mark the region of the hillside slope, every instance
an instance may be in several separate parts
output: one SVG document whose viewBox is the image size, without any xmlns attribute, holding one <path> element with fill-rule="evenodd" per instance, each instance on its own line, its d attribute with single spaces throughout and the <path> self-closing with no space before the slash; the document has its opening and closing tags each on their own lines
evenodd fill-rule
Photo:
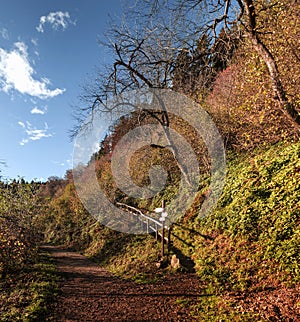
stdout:
<svg viewBox="0 0 300 322">
<path fill-rule="evenodd" d="M 281 143 L 245 156 L 230 159 L 225 189 L 214 212 L 201 220 L 197 219 L 201 191 L 193 208 L 174 226 L 172 253 L 176 253 L 184 265 L 187 259 L 195 263 L 195 269 L 201 280 L 207 283 L 207 292 L 213 292 L 217 296 L 206 303 L 200 302 L 194 313 L 203 320 L 212 321 L 213 317 L 236 318 L 242 311 L 258 321 L 262 318 L 279 320 L 283 318 L 293 318 L 295 322 L 300 316 L 299 282 L 300 278 L 300 203 L 300 143 L 288 144 Z M 136 236 L 126 237 L 121 234 L 116 234 L 115 238 L 110 234 L 109 245 L 104 242 L 102 251 L 95 239 L 88 249 L 89 254 L 99 258 L 101 264 L 118 274 L 146 282 L 173 270 L 169 268 L 162 272 L 157 270 L 155 264 L 159 256 L 159 248 L 151 237 Z M 246 321 L 246 314 L 243 318 L 239 321 Z M 244 300 L 250 295 L 252 300 Z"/>
</svg>

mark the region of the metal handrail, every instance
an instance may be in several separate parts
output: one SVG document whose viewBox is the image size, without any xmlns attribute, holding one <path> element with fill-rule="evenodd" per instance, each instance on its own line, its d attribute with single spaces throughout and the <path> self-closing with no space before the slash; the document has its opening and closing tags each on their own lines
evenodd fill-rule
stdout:
<svg viewBox="0 0 300 322">
<path fill-rule="evenodd" d="M 165 225 L 163 226 L 162 222 L 159 221 L 153 218 L 148 216 L 145 214 L 140 210 L 136 208 L 123 203 L 117 202 L 116 205 L 118 205 L 127 209 L 130 210 L 130 213 L 137 215 L 150 221 L 154 223 L 155 223 L 156 227 L 156 228 L 155 228 L 150 225 L 149 224 L 149 229 L 150 227 L 152 231 L 157 232 L 157 227 L 158 225 L 161 229 L 163 227 L 168 230 L 169 230 L 169 227 Z M 168 240 L 167 236 L 166 238 L 165 236 L 165 240 Z M 141 220 L 142 222 L 147 223 L 147 220 L 146 222 Z M 135 212 L 132 212 L 133 211 Z"/>
<path fill-rule="evenodd" d="M 117 202 L 116 204 L 122 206 L 126 208 L 134 211 L 138 213 L 140 216 L 145 218 L 153 222 L 159 226 L 162 227 L 162 223 L 159 221 L 148 216 L 143 213 L 142 212 L 142 211 L 134 207 L 130 206 L 126 204 Z M 169 228 L 165 225 L 163 226 L 167 229 Z"/>
</svg>

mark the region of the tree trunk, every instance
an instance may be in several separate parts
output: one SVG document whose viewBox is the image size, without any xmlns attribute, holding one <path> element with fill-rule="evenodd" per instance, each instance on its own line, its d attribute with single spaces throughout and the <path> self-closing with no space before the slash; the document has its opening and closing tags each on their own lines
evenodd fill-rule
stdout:
<svg viewBox="0 0 300 322">
<path fill-rule="evenodd" d="M 276 62 L 274 58 L 268 49 L 260 40 L 256 34 L 249 32 L 248 36 L 253 44 L 254 48 L 266 64 L 271 78 L 272 86 L 275 96 L 278 100 L 283 111 L 291 120 L 298 128 L 300 125 L 300 116 L 293 106 L 288 100 L 286 96 L 285 90 L 283 88 L 280 78 L 278 68 Z"/>
<path fill-rule="evenodd" d="M 169 116 L 167 110 L 165 109 L 163 100 L 160 100 L 160 105 L 163 110 L 161 112 L 160 117 L 151 111 L 147 109 L 145 111 L 158 122 L 161 126 L 164 133 L 165 137 L 167 143 L 166 146 L 158 146 L 162 148 L 168 147 L 173 155 L 177 163 L 177 165 L 183 176 L 183 178 L 188 187 L 192 187 L 192 183 L 189 177 L 189 174 L 187 169 L 185 165 L 181 162 L 176 144 L 174 144 L 171 138 L 171 136 L 169 128 L 170 125 L 169 120 Z"/>
<path fill-rule="evenodd" d="M 282 110 L 289 119 L 298 127 L 300 126 L 300 116 L 293 106 L 288 100 L 280 78 L 277 64 L 271 52 L 261 40 L 258 35 L 256 31 L 256 18 L 255 7 L 252 0 L 244 0 L 243 3 L 247 18 L 246 29 L 246 34 L 250 40 L 254 48 L 259 55 L 263 60 L 267 66 L 269 74 L 271 78 L 272 86 L 274 95 L 278 100 Z"/>
<path fill-rule="evenodd" d="M 170 135 L 169 128 L 163 126 L 164 134 L 165 132 L 165 137 L 168 143 L 168 146 L 172 153 L 176 161 L 177 161 L 177 165 L 181 172 L 186 183 L 188 187 L 192 187 L 192 185 L 191 181 L 189 177 L 189 174 L 187 170 L 185 165 L 180 162 L 183 160 L 180 160 L 178 151 L 176 146 L 173 142 Z"/>
</svg>

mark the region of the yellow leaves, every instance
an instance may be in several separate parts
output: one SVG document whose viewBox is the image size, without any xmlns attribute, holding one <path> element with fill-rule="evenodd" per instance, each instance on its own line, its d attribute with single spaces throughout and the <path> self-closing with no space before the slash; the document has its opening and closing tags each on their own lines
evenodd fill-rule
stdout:
<svg viewBox="0 0 300 322">
<path fill-rule="evenodd" d="M 20 247 L 24 247 L 25 246 L 24 243 L 18 240 L 17 239 L 14 243 L 15 246 Z"/>
<path fill-rule="evenodd" d="M 265 111 L 262 111 L 260 114 L 259 119 L 259 123 L 262 124 L 264 120 L 265 115 Z"/>
<path fill-rule="evenodd" d="M 7 223 L 2 217 L 1 225 L 2 230 L 0 234 L 0 265 L 2 268 L 2 270 L 14 270 L 22 267 L 30 253 L 29 249 L 30 245 L 26 245 L 24 238 L 24 233 L 23 235 L 17 227 L 11 226 L 11 223 Z"/>
</svg>

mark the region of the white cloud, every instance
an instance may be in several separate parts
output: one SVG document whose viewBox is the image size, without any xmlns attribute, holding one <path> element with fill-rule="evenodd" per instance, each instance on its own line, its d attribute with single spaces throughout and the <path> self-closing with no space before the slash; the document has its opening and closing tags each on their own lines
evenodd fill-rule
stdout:
<svg viewBox="0 0 300 322">
<path fill-rule="evenodd" d="M 39 108 L 35 106 L 31 111 L 31 114 L 39 114 L 44 115 L 46 113 L 47 109 L 46 107 L 43 109 L 39 109 Z"/>
<path fill-rule="evenodd" d="M 27 121 L 26 124 L 23 122 L 19 121 L 18 123 L 24 130 L 27 135 L 27 137 L 22 139 L 20 143 L 20 145 L 24 145 L 29 142 L 31 141 L 35 141 L 39 140 L 43 138 L 51 137 L 54 135 L 53 134 L 48 132 L 49 129 L 47 123 L 44 124 L 44 129 L 38 129 L 32 126 L 30 122 Z"/>
<path fill-rule="evenodd" d="M 38 39 L 34 38 L 32 38 L 31 41 L 33 45 L 37 47 L 38 45 Z"/>
<path fill-rule="evenodd" d="M 18 42 L 14 44 L 15 48 L 10 52 L 0 48 L 0 90 L 1 90 L 7 93 L 13 89 L 23 94 L 27 94 L 31 96 L 40 98 L 41 99 L 45 99 L 53 97 L 61 94 L 66 90 L 57 88 L 53 90 L 49 90 L 48 86 L 50 82 L 47 78 L 42 78 L 41 80 L 37 80 L 33 78 L 35 72 L 29 61 L 28 56 L 27 49 L 26 45 L 22 42 Z"/>
<path fill-rule="evenodd" d="M 21 140 L 20 145 L 22 145 L 22 146 L 29 142 L 29 140 L 27 139 L 22 139 L 22 142 Z"/>
<path fill-rule="evenodd" d="M 1 28 L 0 30 L 0 34 L 2 37 L 3 38 L 7 40 L 9 39 L 9 37 L 8 30 L 5 28 Z"/>
<path fill-rule="evenodd" d="M 70 15 L 68 12 L 63 12 L 59 11 L 55 12 L 51 12 L 46 16 L 41 16 L 39 25 L 36 28 L 37 31 L 43 33 L 44 31 L 44 24 L 49 23 L 54 30 L 59 30 L 57 29 L 62 28 L 64 31 L 68 26 L 69 24 L 76 25 L 76 22 L 71 20 Z"/>
<path fill-rule="evenodd" d="M 33 38 L 32 37 L 31 42 L 34 46 L 35 47 L 37 48 L 38 46 L 38 39 Z M 39 57 L 39 53 L 37 49 L 35 51 L 34 49 L 34 54 L 38 57 Z"/>
<path fill-rule="evenodd" d="M 72 160 L 67 159 L 67 160 L 60 162 L 62 161 L 53 161 L 55 160 L 51 161 L 51 162 L 56 165 L 64 167 L 66 166 L 71 167 L 72 165 Z"/>
</svg>

